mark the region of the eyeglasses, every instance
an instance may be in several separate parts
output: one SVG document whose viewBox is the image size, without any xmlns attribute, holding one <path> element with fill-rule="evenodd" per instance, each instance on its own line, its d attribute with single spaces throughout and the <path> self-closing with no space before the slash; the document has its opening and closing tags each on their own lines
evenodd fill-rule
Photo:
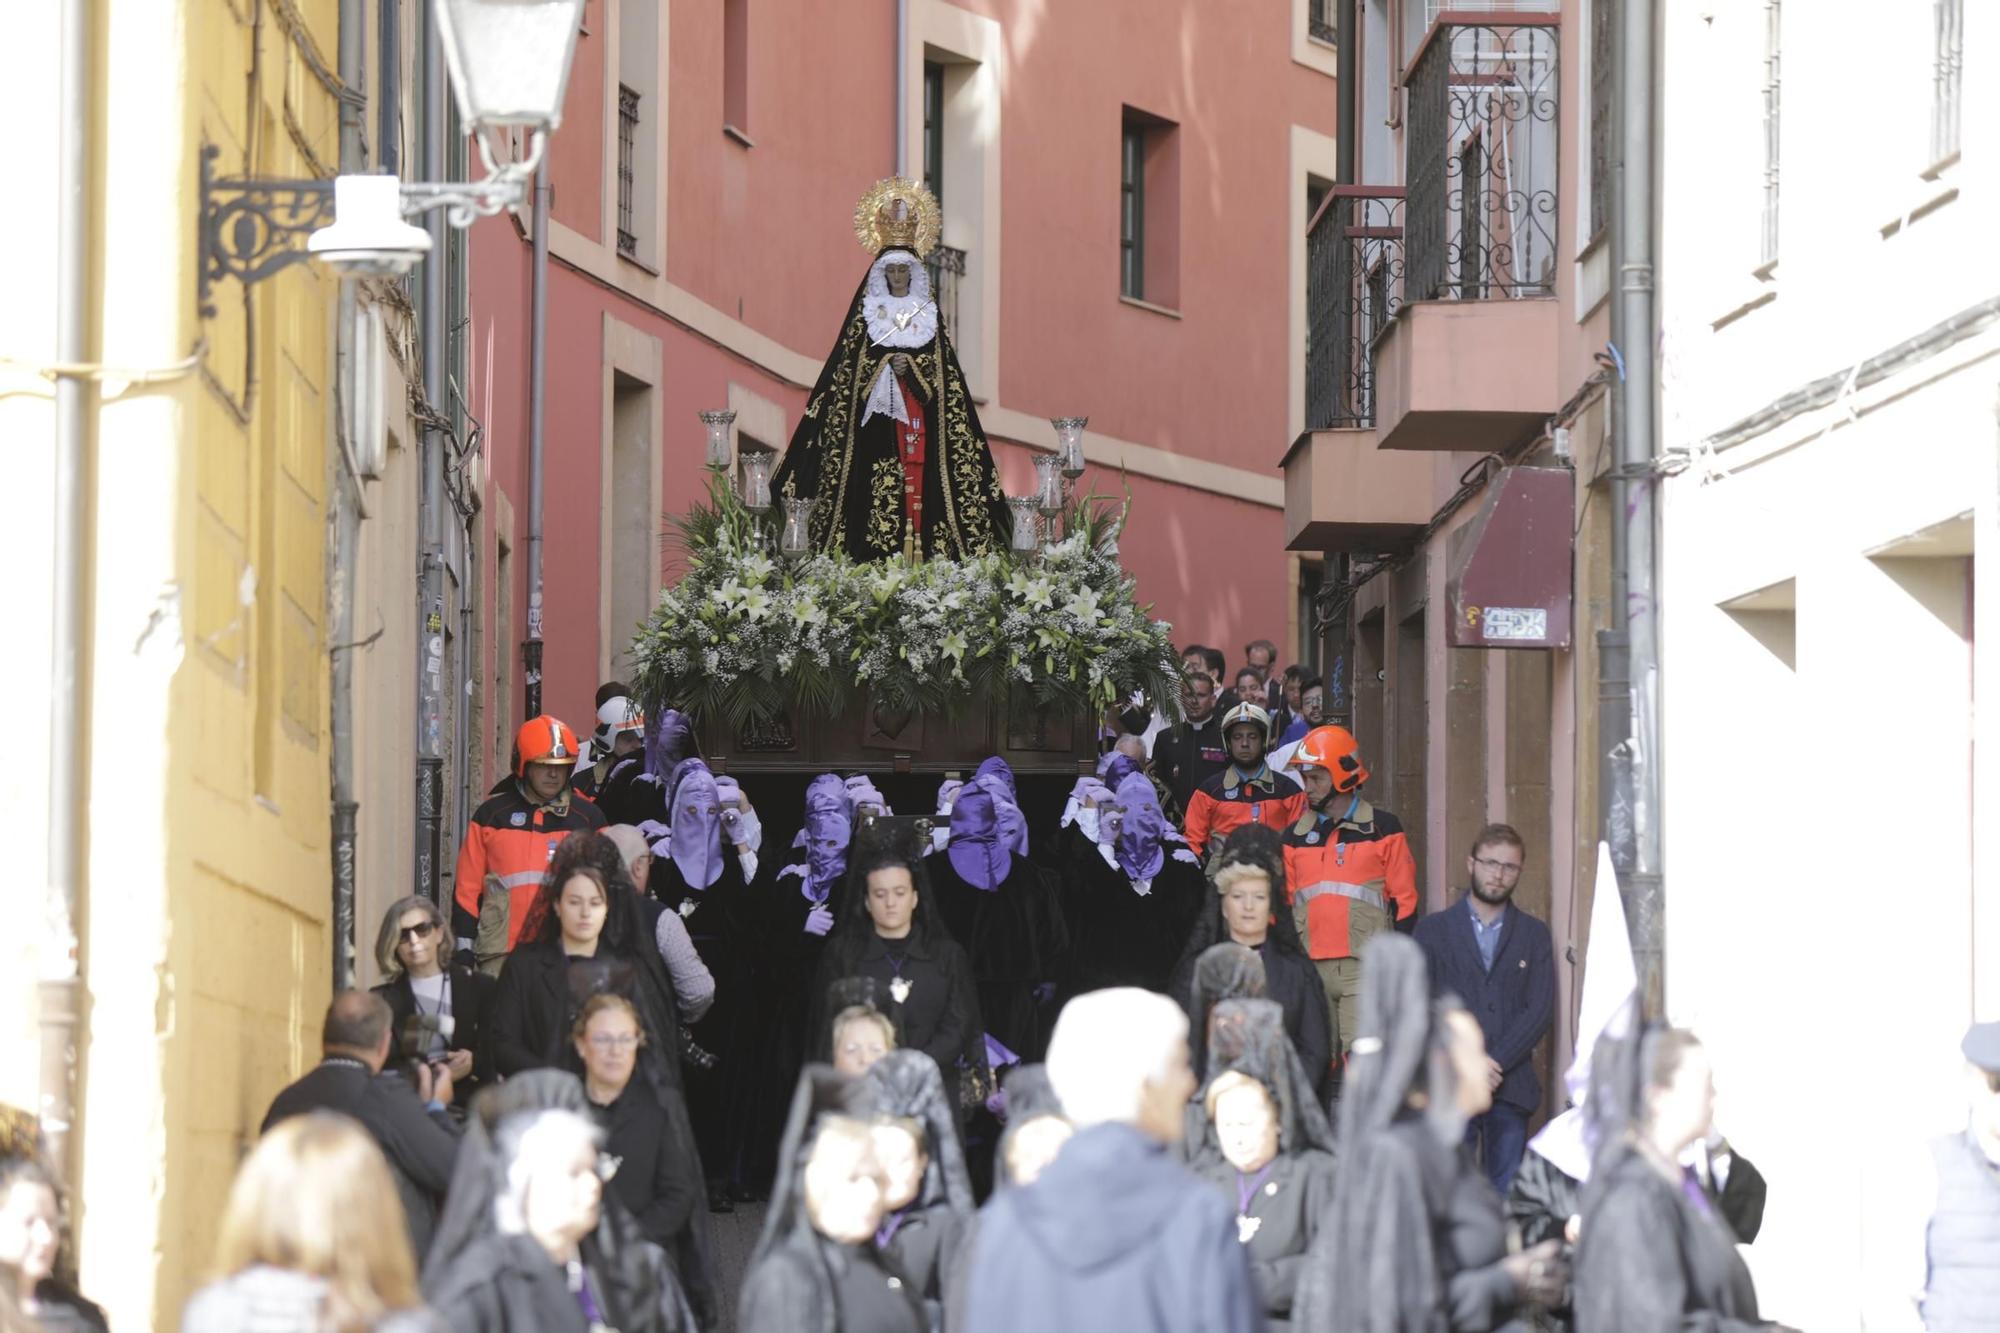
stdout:
<svg viewBox="0 0 2000 1333">
<path fill-rule="evenodd" d="M 638 1045 L 640 1038 L 639 1034 L 629 1033 L 625 1034 L 594 1034 L 587 1038 L 589 1044 L 599 1051 L 621 1051 L 631 1049 Z"/>
<path fill-rule="evenodd" d="M 436 922 L 427 921 L 415 925 L 401 928 L 399 932 L 399 941 L 404 943 L 427 938 L 436 930 Z"/>
<path fill-rule="evenodd" d="M 1474 864 L 1488 872 L 1508 877 L 1518 877 L 1524 868 L 1522 864 L 1505 862 L 1489 858 L 1474 858 Z"/>
</svg>

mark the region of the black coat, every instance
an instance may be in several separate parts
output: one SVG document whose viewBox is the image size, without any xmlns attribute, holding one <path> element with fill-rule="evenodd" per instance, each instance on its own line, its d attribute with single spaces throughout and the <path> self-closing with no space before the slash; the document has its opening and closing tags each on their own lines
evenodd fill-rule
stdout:
<svg viewBox="0 0 2000 1333">
<path fill-rule="evenodd" d="M 1621 1333 L 1741 1333 L 1770 1326 L 1760 1319 L 1754 1284 L 1719 1208 L 1700 1209 L 1638 1147 L 1629 1144 L 1600 1151 L 1594 1165 L 1581 1222 L 1574 1274 L 1575 1326 L 1584 1333 L 1614 1329 Z"/>
<path fill-rule="evenodd" d="M 426 1299 L 455 1333 L 589 1333 L 590 1326 L 561 1269 L 528 1236 L 492 1234 L 470 1245 L 426 1290 Z M 625 1333 L 692 1333 L 693 1325 L 659 1248 L 641 1242 L 624 1247 L 614 1262 L 606 1263 L 588 1238 L 583 1245 L 583 1258 L 593 1292 L 609 1325 Z"/>
<path fill-rule="evenodd" d="M 1058 840 L 1062 906 L 1069 928 L 1071 965 L 1065 989 L 1068 996 L 1106 987 L 1135 986 L 1166 993 L 1183 944 L 1208 887 L 1198 865 L 1174 859 L 1172 845 L 1145 895 L 1137 892 L 1129 875 L 1106 861 L 1095 842 L 1075 827 L 1063 830 Z"/>
<path fill-rule="evenodd" d="M 1041 983 L 1054 983 L 1066 972 L 1069 944 L 1067 930 L 1046 873 L 1027 858 L 1014 853 L 1007 878 L 990 891 L 979 889 L 958 875 L 946 854 L 932 857 L 927 864 L 936 906 L 953 939 L 962 943 L 970 960 L 984 1029 L 1026 1062 L 1040 1061 L 1054 1012 L 1034 994 Z"/>
<path fill-rule="evenodd" d="M 1244 1226 L 1239 1220 L 1239 1239 L 1250 1262 L 1252 1277 L 1264 1301 L 1267 1323 L 1272 1330 L 1288 1328 L 1299 1277 L 1330 1208 L 1334 1177 L 1332 1154 L 1310 1149 L 1274 1157 L 1267 1182 L 1252 1192 L 1245 1215 L 1255 1221 L 1248 1240 L 1241 1239 Z M 1220 1157 L 1205 1156 L 1192 1169 L 1215 1184 L 1232 1207 L 1236 1207 L 1242 1182 L 1238 1170 Z"/>
<path fill-rule="evenodd" d="M 454 1101 L 461 1106 L 469 1105 L 470 1095 L 493 1078 L 491 1055 L 486 1043 L 486 1024 L 491 1008 L 495 979 L 484 973 L 454 965 L 447 968 L 454 1031 L 448 1043 L 449 1050 L 470 1052 L 475 1064 L 471 1078 L 454 1081 Z M 415 1035 L 408 1027 L 418 1015 L 418 1005 L 407 974 L 400 974 L 393 980 L 378 985 L 372 989 L 390 1005 L 400 1054 L 414 1056 L 410 1047 Z"/>
<path fill-rule="evenodd" d="M 1221 733 L 1221 709 L 1219 705 L 1216 712 L 1200 724 L 1185 721 L 1156 737 L 1152 754 L 1153 770 L 1172 792 L 1179 809 L 1185 812 L 1193 794 L 1207 778 L 1222 771 L 1228 764 L 1227 748 Z"/>
<path fill-rule="evenodd" d="M 375 1074 L 357 1060 L 336 1057 L 316 1067 L 276 1096 L 260 1128 L 260 1135 L 282 1120 L 319 1110 L 338 1112 L 357 1121 L 381 1149 L 393 1176 L 404 1207 L 414 1254 L 421 1257 L 428 1249 L 439 1206 L 449 1184 L 457 1149 L 457 1130 L 447 1111 L 427 1111 L 409 1084 L 398 1073 Z"/>
<path fill-rule="evenodd" d="M 842 1246 L 814 1235 L 802 1235 L 771 1248 L 746 1274 L 737 1324 L 743 1333 L 923 1333 L 924 1319 L 914 1293 L 886 1268 L 870 1246 Z"/>
<path fill-rule="evenodd" d="M 1488 1333 L 1508 1323 L 1518 1301 L 1518 1289 L 1501 1265 L 1507 1253 L 1507 1229 L 1499 1200 L 1483 1173 L 1473 1167 L 1460 1144 L 1444 1144 L 1422 1113 L 1406 1111 L 1384 1129 L 1366 1135 L 1342 1156 L 1337 1213 L 1370 1221 L 1362 1235 L 1338 1235 L 1338 1224 L 1326 1230 L 1303 1275 L 1293 1317 L 1303 1326 L 1384 1333 Z"/>
<path fill-rule="evenodd" d="M 701 1194 L 701 1178 L 698 1163 L 687 1159 L 671 1137 L 657 1101 L 636 1075 L 615 1101 L 593 1109 L 605 1132 L 604 1151 L 618 1160 L 619 1166 L 608 1186 L 633 1217 L 645 1239 L 670 1251 L 687 1226 Z"/>
<path fill-rule="evenodd" d="M 811 1059 L 823 1062 L 831 1059 L 831 1014 L 827 1009 L 826 994 L 832 983 L 850 975 L 875 978 L 881 995 L 889 1002 L 885 1012 L 895 1029 L 899 1047 L 924 1051 L 937 1063 L 949 1097 L 958 1105 L 961 1058 L 981 1039 L 981 1013 L 970 960 L 954 940 L 942 936 L 929 945 L 914 932 L 908 939 L 895 942 L 903 956 L 900 975 L 911 984 L 904 1000 L 895 1001 L 889 987 L 898 975 L 887 944 L 871 930 L 859 938 L 855 955 L 845 948 L 830 947 L 823 952 L 813 992 L 814 1003 L 808 1031 Z"/>
</svg>

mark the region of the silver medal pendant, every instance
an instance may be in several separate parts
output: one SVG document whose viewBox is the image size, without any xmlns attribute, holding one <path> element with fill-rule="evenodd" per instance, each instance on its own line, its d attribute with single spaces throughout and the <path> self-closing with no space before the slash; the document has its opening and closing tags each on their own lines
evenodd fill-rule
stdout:
<svg viewBox="0 0 2000 1333">
<path fill-rule="evenodd" d="M 893 1001 L 899 1004 L 905 1002 L 912 989 L 912 984 L 908 979 L 897 977 L 891 981 L 889 988 Z"/>
<path fill-rule="evenodd" d="M 1238 1232 L 1239 1243 L 1248 1245 L 1261 1227 L 1261 1219 L 1253 1216 L 1245 1215 L 1238 1215 L 1236 1219 Z"/>
</svg>

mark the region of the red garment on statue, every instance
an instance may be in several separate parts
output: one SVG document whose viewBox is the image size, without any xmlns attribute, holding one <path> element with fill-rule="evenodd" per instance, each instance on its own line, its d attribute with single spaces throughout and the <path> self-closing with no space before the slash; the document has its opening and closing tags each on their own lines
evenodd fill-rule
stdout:
<svg viewBox="0 0 2000 1333">
<path fill-rule="evenodd" d="M 908 379 L 898 376 L 898 383 L 911 421 L 896 423 L 898 450 L 904 477 L 904 504 L 908 531 L 913 538 L 919 538 L 923 530 L 922 509 L 924 470 L 927 454 L 927 429 L 918 397 Z"/>
</svg>

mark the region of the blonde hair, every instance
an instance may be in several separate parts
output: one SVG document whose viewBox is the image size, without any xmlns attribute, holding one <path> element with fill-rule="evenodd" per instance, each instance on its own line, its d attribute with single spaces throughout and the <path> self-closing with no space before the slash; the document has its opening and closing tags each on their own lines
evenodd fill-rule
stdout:
<svg viewBox="0 0 2000 1333">
<path fill-rule="evenodd" d="M 372 1139 L 354 1120 L 332 1112 L 316 1111 L 284 1120 L 265 1134 L 239 1169 L 222 1218 L 215 1255 L 215 1273 L 225 1278 L 260 1264 L 325 1279 L 327 1283 L 327 1326 L 342 1333 L 370 1328 L 387 1312 L 422 1305 L 405 1217 L 388 1166 Z"/>
<path fill-rule="evenodd" d="M 435 930 L 438 961 L 445 972 L 450 972 L 453 945 L 451 928 L 438 904 L 423 896 L 411 895 L 398 900 L 385 911 L 379 932 L 376 948 L 376 959 L 384 980 L 392 982 L 404 974 L 405 969 L 399 954 L 401 938 L 401 918 L 411 910 L 421 910 L 426 912 Z"/>
<path fill-rule="evenodd" d="M 1270 1093 L 1262 1083 L 1237 1070 L 1227 1070 L 1212 1080 L 1203 1098 L 1204 1109 L 1210 1120 L 1214 1119 L 1217 1105 L 1223 1096 L 1239 1090 L 1254 1089 L 1270 1101 Z"/>
<path fill-rule="evenodd" d="M 630 1018 L 639 1035 L 639 1046 L 643 1048 L 646 1044 L 644 1025 L 634 1004 L 625 996 L 609 992 L 599 992 L 586 1000 L 571 1030 L 571 1039 L 580 1041 L 586 1038 L 590 1022 L 604 1012 L 619 1012 Z"/>
<path fill-rule="evenodd" d="M 1268 890 L 1271 885 L 1271 877 L 1266 867 L 1246 861 L 1226 861 L 1215 873 L 1211 879 L 1217 895 L 1226 895 L 1236 883 L 1253 877 L 1264 880 Z"/>
<path fill-rule="evenodd" d="M 851 1023 L 868 1022 L 876 1025 L 882 1037 L 885 1050 L 897 1050 L 897 1040 L 893 1023 L 877 1009 L 867 1005 L 853 1005 L 842 1010 L 835 1016 L 830 1029 L 830 1037 L 837 1052 L 841 1032 Z"/>
</svg>

